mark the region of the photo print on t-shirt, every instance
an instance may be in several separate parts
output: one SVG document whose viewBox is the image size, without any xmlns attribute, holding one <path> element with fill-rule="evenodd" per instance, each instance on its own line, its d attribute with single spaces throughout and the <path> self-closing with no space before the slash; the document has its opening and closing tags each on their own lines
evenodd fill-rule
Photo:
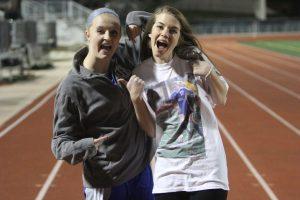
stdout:
<svg viewBox="0 0 300 200">
<path fill-rule="evenodd" d="M 203 129 L 201 119 L 201 114 L 200 109 L 201 105 L 201 101 L 198 95 L 198 91 L 195 82 L 194 75 L 190 74 L 187 74 L 183 77 L 176 77 L 150 86 L 145 89 L 148 103 L 156 115 L 156 122 L 163 131 L 161 139 L 157 150 L 157 154 L 162 157 L 168 157 L 172 158 L 181 157 L 188 157 L 192 155 L 201 155 L 205 156 L 205 146 L 203 134 Z"/>
</svg>

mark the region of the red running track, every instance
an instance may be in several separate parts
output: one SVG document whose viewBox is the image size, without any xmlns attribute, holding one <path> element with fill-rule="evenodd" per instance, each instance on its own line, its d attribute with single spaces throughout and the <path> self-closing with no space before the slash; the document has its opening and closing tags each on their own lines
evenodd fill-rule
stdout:
<svg viewBox="0 0 300 200">
<path fill-rule="evenodd" d="M 227 38 L 220 37 L 212 40 L 203 38 L 199 41 L 203 44 L 205 50 L 229 82 L 230 88 L 227 105 L 223 107 L 217 107 L 215 110 L 220 122 L 220 128 L 227 155 L 230 187 L 228 200 L 262 200 L 267 199 L 294 200 L 299 199 L 300 193 L 298 189 L 300 182 L 300 175 L 299 171 L 300 163 L 300 79 L 300 59 L 242 45 L 236 42 L 237 38 L 233 37 Z M 81 165 L 71 166 L 65 163 L 57 162 L 52 155 L 50 148 L 50 142 L 52 134 L 52 122 L 54 94 L 52 90 L 37 100 L 29 107 L 0 127 L 0 161 L 1 165 L 0 178 L 0 199 L 11 200 L 44 199 L 48 200 L 61 199 L 82 199 L 81 172 Z M 36 106 L 36 111 L 28 114 L 28 117 L 7 131 L 11 124 Z M 292 39 L 300 39 L 300 35 L 293 35 Z M 291 36 L 283 36 L 279 38 L 288 38 Z M 271 39 L 278 39 L 273 35 Z M 241 38 L 244 40 L 253 38 Z"/>
</svg>

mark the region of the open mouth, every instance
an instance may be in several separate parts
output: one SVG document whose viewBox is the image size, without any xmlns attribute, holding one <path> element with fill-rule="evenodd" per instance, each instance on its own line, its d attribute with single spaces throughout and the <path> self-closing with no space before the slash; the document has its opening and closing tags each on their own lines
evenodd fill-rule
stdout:
<svg viewBox="0 0 300 200">
<path fill-rule="evenodd" d="M 168 43 L 165 41 L 158 41 L 158 39 L 156 44 L 159 50 L 160 49 L 162 50 L 168 47 Z"/>
<path fill-rule="evenodd" d="M 112 48 L 112 46 L 108 44 L 104 44 L 100 45 L 100 50 L 103 50 L 101 49 L 108 51 L 110 51 Z"/>
</svg>

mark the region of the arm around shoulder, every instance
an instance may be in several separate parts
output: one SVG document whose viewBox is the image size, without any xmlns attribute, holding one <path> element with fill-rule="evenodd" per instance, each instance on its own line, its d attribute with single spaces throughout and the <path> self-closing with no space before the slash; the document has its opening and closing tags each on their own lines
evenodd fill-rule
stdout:
<svg viewBox="0 0 300 200">
<path fill-rule="evenodd" d="M 151 15 L 151 13 L 144 11 L 132 11 L 128 13 L 126 17 L 126 24 L 127 26 L 132 24 L 135 25 L 139 26 L 143 28 L 144 28 Z"/>
</svg>

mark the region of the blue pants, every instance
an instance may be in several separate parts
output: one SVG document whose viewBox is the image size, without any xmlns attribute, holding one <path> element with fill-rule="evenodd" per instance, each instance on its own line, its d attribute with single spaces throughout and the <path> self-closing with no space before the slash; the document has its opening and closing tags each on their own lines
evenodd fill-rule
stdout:
<svg viewBox="0 0 300 200">
<path fill-rule="evenodd" d="M 130 180 L 120 185 L 113 187 L 112 186 L 111 194 L 109 200 L 154 200 L 154 196 L 152 193 L 153 185 L 153 181 L 152 172 L 150 166 L 151 165 L 147 165 L 145 169 L 138 175 Z"/>
</svg>

